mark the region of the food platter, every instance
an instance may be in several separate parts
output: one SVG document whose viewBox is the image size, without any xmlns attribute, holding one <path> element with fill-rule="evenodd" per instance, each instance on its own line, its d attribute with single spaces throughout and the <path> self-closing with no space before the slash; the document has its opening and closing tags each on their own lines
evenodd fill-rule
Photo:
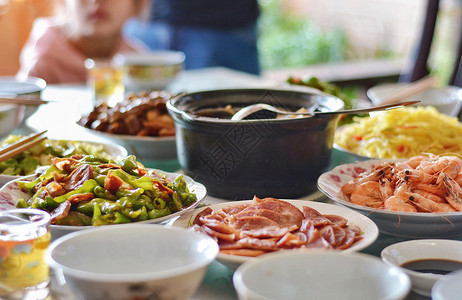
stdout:
<svg viewBox="0 0 462 300">
<path fill-rule="evenodd" d="M 378 228 L 370 219 L 363 215 L 350 209 L 335 205 L 326 203 L 301 200 L 284 200 L 294 205 L 301 210 L 303 206 L 308 206 L 318 211 L 322 214 L 333 214 L 341 216 L 347 219 L 350 224 L 359 226 L 363 232 L 363 239 L 357 242 L 347 249 L 342 251 L 348 252 L 359 251 L 371 245 L 378 238 Z M 254 258 L 219 253 L 217 259 L 219 262 L 233 270 L 243 263 Z M 184 214 L 174 221 L 173 226 L 190 227 L 192 222 L 197 214 L 205 208 L 199 208 Z M 243 204 L 250 203 L 254 200 L 244 200 L 246 201 L 220 203 L 207 206 L 215 211 L 223 208 Z"/>
<path fill-rule="evenodd" d="M 182 174 L 165 172 L 160 170 L 153 170 L 160 174 L 164 174 L 167 179 L 174 180 L 178 175 L 182 175 L 191 193 L 196 193 L 197 201 L 182 210 L 160 218 L 137 222 L 135 223 L 148 223 L 163 224 L 174 218 L 182 215 L 192 210 L 203 201 L 207 193 L 205 187 L 200 183 L 196 182 L 191 178 Z M 30 195 L 21 190 L 15 181 L 22 180 L 26 180 L 31 181 L 35 179 L 36 175 L 31 175 L 29 176 L 20 178 L 9 182 L 0 189 L 0 211 L 4 211 L 9 209 L 13 209 L 20 198 L 29 199 Z M 51 234 L 53 240 L 68 233 L 74 232 L 74 231 L 92 228 L 91 226 L 79 226 L 51 225 Z M 132 224 L 131 222 L 126 224 Z"/>
<path fill-rule="evenodd" d="M 456 236 L 462 235 L 462 212 L 440 213 L 405 212 L 391 211 L 371 208 L 354 204 L 348 201 L 341 191 L 341 187 L 347 182 L 358 176 L 361 172 L 370 171 L 379 160 L 374 159 L 352 163 L 340 165 L 329 171 L 322 174 L 318 180 L 318 189 L 333 201 L 344 206 L 355 210 L 367 216 L 376 223 L 381 232 L 391 235 L 408 238 L 438 238 Z"/>
<path fill-rule="evenodd" d="M 124 157 L 128 155 L 128 154 L 127 150 L 123 147 L 119 145 L 115 144 L 110 144 L 100 143 L 85 141 L 79 141 L 90 145 L 101 146 L 99 145 L 103 146 L 103 151 L 105 152 L 115 159 L 119 159 Z M 10 181 L 20 178 L 22 176 L 4 175 L 0 174 L 0 187 L 4 185 Z M 71 142 L 80 142 L 78 141 L 68 141 Z"/>
</svg>

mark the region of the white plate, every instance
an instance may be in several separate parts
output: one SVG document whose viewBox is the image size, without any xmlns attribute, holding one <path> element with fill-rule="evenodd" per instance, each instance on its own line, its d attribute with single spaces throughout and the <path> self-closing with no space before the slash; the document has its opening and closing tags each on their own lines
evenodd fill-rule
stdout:
<svg viewBox="0 0 462 300">
<path fill-rule="evenodd" d="M 405 99 L 406 100 L 419 100 L 422 102 L 417 105 L 430 105 L 435 107 L 440 112 L 452 116 L 457 116 L 460 110 L 462 103 L 462 89 L 454 86 L 449 86 L 444 88 L 433 88 L 413 96 Z M 378 105 L 382 103 L 383 99 L 406 88 L 410 84 L 406 83 L 399 83 L 397 84 L 384 84 L 375 86 L 367 90 L 367 96 L 370 98 L 372 103 Z"/>
<path fill-rule="evenodd" d="M 318 188 L 328 197 L 337 203 L 353 209 L 367 216 L 376 223 L 380 231 L 387 234 L 409 238 L 438 238 L 454 236 L 462 236 L 462 212 L 445 213 L 399 212 L 380 209 L 375 209 L 354 204 L 348 201 L 341 191 L 341 187 L 347 182 L 353 179 L 363 172 L 372 170 L 373 166 L 378 160 L 375 159 L 340 165 L 336 167 L 332 170 L 322 174 L 318 179 Z"/>
<path fill-rule="evenodd" d="M 191 178 L 185 175 L 176 173 L 171 173 L 159 170 L 154 170 L 161 174 L 165 174 L 167 179 L 174 180 L 178 175 L 182 175 L 188 187 L 190 192 L 196 194 L 197 201 L 183 210 L 174 213 L 160 218 L 137 222 L 135 223 L 148 223 L 163 224 L 167 222 L 171 219 L 182 215 L 194 209 L 199 203 L 203 201 L 207 193 L 205 186 L 195 181 Z M 0 211 L 4 211 L 9 209 L 13 209 L 20 198 L 29 199 L 31 195 L 21 190 L 15 181 L 22 180 L 28 180 L 32 181 L 36 178 L 34 174 L 26 177 L 20 178 L 9 182 L 0 189 Z M 79 226 L 57 225 L 51 225 L 51 229 L 52 239 L 54 240 L 68 233 L 85 229 L 92 228 L 92 226 Z M 134 223 L 126 223 L 130 225 Z"/>
<path fill-rule="evenodd" d="M 283 200 L 292 204 L 300 209 L 304 206 L 310 207 L 318 211 L 323 214 L 333 214 L 341 216 L 348 220 L 348 224 L 357 225 L 364 233 L 361 240 L 352 245 L 351 247 L 342 251 L 347 252 L 359 251 L 371 245 L 378 238 L 378 228 L 370 219 L 350 209 L 331 204 L 301 200 Z M 231 269 L 235 270 L 238 266 L 247 261 L 256 258 L 224 254 L 219 253 L 217 259 L 218 261 Z M 182 215 L 173 224 L 173 226 L 190 227 L 192 222 L 197 214 L 205 208 L 200 208 Z M 229 202 L 211 205 L 209 207 L 216 211 L 222 208 L 237 205 L 241 205 L 247 203 L 253 203 L 253 200 L 247 200 L 245 201 Z"/>
<path fill-rule="evenodd" d="M 175 136 L 158 137 L 146 136 L 123 135 L 119 134 L 113 134 L 91 129 L 78 125 L 78 126 L 82 128 L 87 132 L 117 144 L 122 144 L 127 149 L 130 154 L 134 154 L 138 160 L 162 160 L 175 159 L 177 158 L 176 143 Z"/>
<path fill-rule="evenodd" d="M 123 147 L 119 145 L 99 143 L 87 141 L 80 141 L 82 142 L 90 144 L 98 145 L 102 145 L 105 152 L 106 152 L 111 155 L 114 159 L 120 159 L 127 156 L 128 154 L 127 150 Z M 0 173 L 0 187 L 9 182 L 10 181 L 20 178 L 22 176 L 5 175 L 1 175 Z"/>
</svg>

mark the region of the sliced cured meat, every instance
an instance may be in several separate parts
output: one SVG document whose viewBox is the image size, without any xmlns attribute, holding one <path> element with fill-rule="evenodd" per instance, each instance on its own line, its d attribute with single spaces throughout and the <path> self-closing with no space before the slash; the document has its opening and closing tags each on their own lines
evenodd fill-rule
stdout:
<svg viewBox="0 0 462 300">
<path fill-rule="evenodd" d="M 201 225 L 204 223 L 199 219 L 205 216 L 209 215 L 213 213 L 213 210 L 209 207 L 207 207 L 196 215 L 194 220 L 193 223 L 194 224 Z"/>
<path fill-rule="evenodd" d="M 255 257 L 259 256 L 263 254 L 268 253 L 268 251 L 253 249 L 235 249 L 231 250 L 220 250 L 220 253 L 223 254 L 236 255 L 240 256 Z"/>
<path fill-rule="evenodd" d="M 348 221 L 347 219 L 341 216 L 337 215 L 327 214 L 323 214 L 323 216 L 329 220 L 334 224 L 340 227 L 343 227 L 347 225 Z"/>
<path fill-rule="evenodd" d="M 237 217 L 233 215 L 234 216 L 231 216 L 229 220 L 230 220 L 229 224 L 235 228 L 235 229 L 247 231 L 247 230 L 251 230 L 264 228 L 269 227 L 274 227 L 279 228 L 280 226 L 274 221 L 265 217 L 257 216 L 259 215 L 253 216 L 249 216 Z"/>
<path fill-rule="evenodd" d="M 255 207 L 261 209 L 266 209 L 274 211 L 280 214 L 289 221 L 292 226 L 294 224 L 300 227 L 301 223 L 304 218 L 303 213 L 295 206 L 288 202 L 280 200 L 273 198 L 268 198 L 260 199 L 255 196 L 253 200 Z"/>
<path fill-rule="evenodd" d="M 219 232 L 207 226 L 207 224 L 204 224 L 206 225 L 202 227 L 204 233 L 205 233 L 210 236 L 214 237 L 220 240 L 229 241 L 234 241 L 236 236 L 235 234 L 227 234 Z"/>
<path fill-rule="evenodd" d="M 223 212 L 229 215 L 232 215 L 238 213 L 246 208 L 250 206 L 250 204 L 242 204 L 240 205 L 235 205 L 220 209 L 223 211 Z"/>
<path fill-rule="evenodd" d="M 245 237 L 237 241 L 238 244 L 243 246 L 243 248 L 247 248 L 254 249 L 270 251 L 275 251 L 279 250 L 278 246 L 277 245 L 277 240 L 273 239 L 262 239 L 249 237 Z"/>
<path fill-rule="evenodd" d="M 214 238 L 220 246 L 220 253 L 247 256 L 257 256 L 264 253 L 286 249 L 306 248 L 315 249 L 336 249 L 343 250 L 348 248 L 361 239 L 361 230 L 358 226 L 349 224 L 347 219 L 337 215 L 323 214 L 312 208 L 305 206 L 301 210 L 287 202 L 273 198 L 260 199 L 255 197 L 251 204 L 234 205 L 215 211 L 204 209 L 195 217 L 193 228 Z"/>
<path fill-rule="evenodd" d="M 308 219 L 312 221 L 314 227 L 315 226 L 316 227 L 324 225 L 329 225 L 333 223 L 331 221 L 316 210 L 310 207 L 304 205 L 303 210 L 303 214 L 305 219 Z"/>
<path fill-rule="evenodd" d="M 282 248 L 297 248 L 307 243 L 307 236 L 301 232 L 297 232 L 293 233 L 288 232 L 277 242 L 277 246 L 278 246 Z"/>
</svg>

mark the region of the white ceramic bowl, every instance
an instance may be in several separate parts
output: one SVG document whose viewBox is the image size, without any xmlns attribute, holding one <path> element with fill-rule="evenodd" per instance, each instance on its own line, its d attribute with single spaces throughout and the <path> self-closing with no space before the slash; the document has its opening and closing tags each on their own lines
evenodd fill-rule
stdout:
<svg viewBox="0 0 462 300">
<path fill-rule="evenodd" d="M 17 128 L 22 121 L 24 116 L 24 107 L 12 104 L 0 104 L 0 138 L 4 137 L 11 133 L 15 129 Z"/>
<path fill-rule="evenodd" d="M 462 284 L 461 286 L 462 278 L 462 271 L 456 271 L 445 276 L 437 280 L 433 287 L 431 291 L 431 296 L 433 300 L 457 300 L 461 298 L 462 292 Z"/>
<path fill-rule="evenodd" d="M 134 91 L 139 91 L 153 89 L 163 89 L 169 85 L 183 69 L 183 65 L 185 58 L 185 53 L 178 51 L 156 51 L 142 54 L 136 53 L 130 53 L 122 54 L 116 57 L 116 60 L 123 64 L 124 68 L 124 82 L 127 90 Z"/>
<path fill-rule="evenodd" d="M 400 267 L 405 263 L 416 260 L 427 259 L 444 259 L 458 261 L 462 262 L 462 241 L 438 239 L 424 239 L 422 240 L 412 240 L 393 244 L 383 249 L 381 253 L 382 260 L 387 263 L 387 264 Z M 403 268 L 401 269 L 410 276 L 412 283 L 412 290 L 417 293 L 425 296 L 430 297 L 432 287 L 438 279 L 444 276 L 440 274 L 430 273 L 423 273 Z"/>
<path fill-rule="evenodd" d="M 177 159 L 177 152 L 175 136 L 140 136 L 116 134 L 108 133 L 83 127 L 82 128 L 86 131 L 94 135 L 102 138 L 116 144 L 123 145 L 128 150 L 130 154 L 134 154 L 139 160 L 168 160 Z"/>
<path fill-rule="evenodd" d="M 346 300 L 350 299 L 359 300 L 382 299 L 404 299 L 410 290 L 410 279 L 400 268 L 383 263 L 379 258 L 361 253 L 315 252 L 294 251 L 285 253 L 280 252 L 266 255 L 258 259 L 246 262 L 237 269 L 233 277 L 233 282 L 240 300 L 305 299 L 341 299 Z"/>
<path fill-rule="evenodd" d="M 357 205 L 347 201 L 340 188 L 347 182 L 358 176 L 361 172 L 370 171 L 378 160 L 366 160 L 353 163 L 340 165 L 329 171 L 322 174 L 318 179 L 318 186 L 319 190 L 332 200 L 337 203 L 357 211 L 365 215 L 377 224 L 380 231 L 387 234 L 408 238 L 438 238 L 458 236 L 462 236 L 462 212 L 440 213 L 406 212 L 401 212 L 378 209 Z"/>
<path fill-rule="evenodd" d="M 40 99 L 41 94 L 47 85 L 45 80 L 35 77 L 19 78 L 12 76 L 0 76 L 0 96 L 14 97 L 17 96 L 29 98 L 34 99 Z M 20 109 L 23 115 L 21 121 L 25 120 L 38 110 L 38 106 L 32 105 L 27 106 L 21 105 Z"/>
<path fill-rule="evenodd" d="M 450 116 L 457 116 L 461 108 L 462 102 L 462 89 L 454 86 L 449 86 L 443 88 L 435 87 L 406 99 L 404 100 L 419 100 L 422 102 L 417 105 L 433 106 L 440 112 Z M 400 83 L 396 84 L 386 84 L 375 86 L 367 90 L 367 94 L 373 103 L 378 105 L 387 97 L 402 90 L 408 86 L 408 83 Z"/>
<path fill-rule="evenodd" d="M 330 214 L 342 216 L 347 219 L 349 224 L 358 226 L 363 231 L 362 239 L 353 244 L 351 247 L 341 251 L 348 252 L 359 251 L 368 247 L 378 238 L 378 228 L 370 219 L 363 215 L 350 209 L 335 205 L 325 203 L 302 200 L 283 200 L 292 204 L 298 208 L 303 210 L 303 206 L 308 206 L 318 211 L 322 214 Z M 223 254 L 219 253 L 217 257 L 217 261 L 231 269 L 234 270 L 247 261 L 255 259 L 251 257 Z M 199 212 L 200 212 L 204 209 L 200 208 L 186 213 L 179 217 L 172 225 L 186 228 L 191 226 L 191 223 Z M 238 201 L 221 203 L 208 206 L 215 211 L 227 207 L 253 202 L 251 199 L 246 201 Z"/>
<path fill-rule="evenodd" d="M 181 228 L 149 224 L 134 224 L 125 226 L 116 225 L 97 228 L 73 233 L 52 242 L 47 253 L 47 261 L 56 272 L 63 275 L 66 282 L 78 299 L 90 300 L 97 299 L 187 299 L 193 294 L 200 284 L 208 266 L 215 258 L 218 252 L 218 245 L 214 240 L 202 234 Z"/>
</svg>

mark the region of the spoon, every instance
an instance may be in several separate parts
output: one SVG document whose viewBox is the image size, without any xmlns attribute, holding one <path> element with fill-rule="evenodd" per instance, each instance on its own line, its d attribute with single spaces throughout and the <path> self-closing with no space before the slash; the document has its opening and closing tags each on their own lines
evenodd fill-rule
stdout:
<svg viewBox="0 0 462 300">
<path fill-rule="evenodd" d="M 271 111 L 276 113 L 290 115 L 304 115 L 313 116 L 324 115 L 347 114 L 352 114 L 363 113 L 388 109 L 401 107 L 416 104 L 421 101 L 407 101 L 403 102 L 383 105 L 372 106 L 365 108 L 345 110 L 333 111 L 328 111 L 324 112 L 320 111 L 293 112 L 282 109 L 277 108 L 271 105 L 263 103 L 259 103 L 247 106 L 241 109 L 232 116 L 231 120 L 237 121 L 242 120 L 250 115 L 263 110 Z"/>
</svg>

